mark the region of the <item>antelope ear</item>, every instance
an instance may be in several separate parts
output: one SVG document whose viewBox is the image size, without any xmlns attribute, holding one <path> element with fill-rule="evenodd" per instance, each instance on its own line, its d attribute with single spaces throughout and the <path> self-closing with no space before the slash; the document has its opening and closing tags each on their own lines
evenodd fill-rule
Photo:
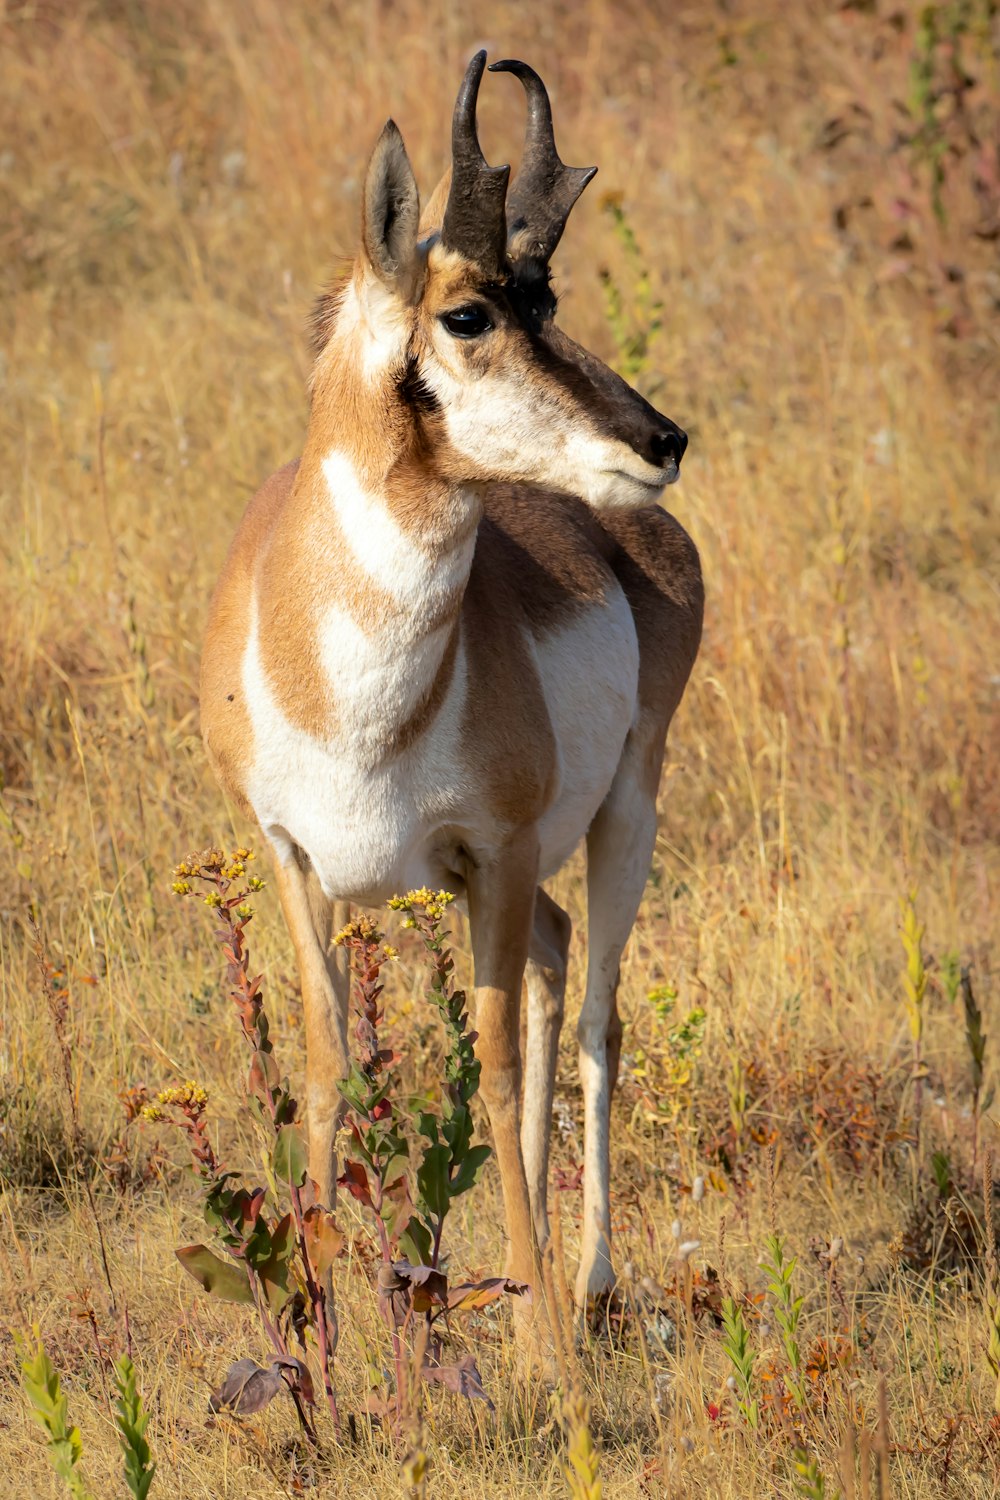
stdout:
<svg viewBox="0 0 1000 1500">
<path fill-rule="evenodd" d="M 420 265 L 416 247 L 420 213 L 418 189 L 400 132 L 391 118 L 386 124 L 373 151 L 365 176 L 362 210 L 362 237 L 364 254 L 375 275 L 391 290 L 410 300 L 416 295 L 420 279 Z"/>
</svg>

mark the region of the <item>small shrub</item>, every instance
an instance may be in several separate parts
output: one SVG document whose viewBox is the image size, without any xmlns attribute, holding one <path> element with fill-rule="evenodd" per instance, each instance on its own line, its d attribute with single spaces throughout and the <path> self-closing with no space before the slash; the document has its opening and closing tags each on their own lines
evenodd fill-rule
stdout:
<svg viewBox="0 0 1000 1500">
<path fill-rule="evenodd" d="M 354 983 L 356 1055 L 341 1086 L 352 1141 L 339 1184 L 370 1213 L 378 1250 L 378 1301 L 391 1340 L 395 1389 L 375 1391 L 368 1403 L 369 1414 L 402 1434 L 413 1426 L 421 1382 L 436 1384 L 491 1405 L 471 1352 L 452 1362 L 444 1360 L 445 1322 L 508 1295 L 527 1295 L 528 1288 L 501 1275 L 452 1286 L 441 1264 L 445 1220 L 455 1200 L 474 1186 L 490 1148 L 473 1142 L 471 1103 L 480 1081 L 463 991 L 456 989 L 443 918 L 452 896 L 420 889 L 390 903 L 421 939 L 430 967 L 429 998 L 444 1025 L 446 1040 L 440 1110 L 403 1106 L 395 1055 L 382 1036 L 382 967 L 397 956 L 371 918 L 360 916 L 334 939 L 349 952 Z M 249 1184 L 219 1160 L 207 1134 L 207 1094 L 194 1080 L 162 1090 L 142 1111 L 148 1120 L 170 1122 L 183 1131 L 204 1190 L 203 1210 L 213 1241 L 179 1248 L 179 1262 L 209 1295 L 254 1306 L 272 1354 L 266 1367 L 247 1357 L 236 1361 L 209 1404 L 243 1415 L 258 1411 L 284 1390 L 292 1396 L 305 1437 L 316 1444 L 314 1384 L 306 1362 L 291 1352 L 293 1336 L 304 1354 L 310 1337 L 335 1433 L 341 1429 L 332 1368 L 338 1333 L 330 1272 L 344 1238 L 307 1175 L 306 1147 L 295 1099 L 278 1069 L 259 977 L 252 977 L 245 929 L 255 915 L 251 899 L 265 883 L 248 872 L 252 851 L 211 849 L 191 856 L 175 869 L 174 892 L 185 898 L 200 892 L 215 921 L 233 1003 L 250 1058 L 245 1084 L 245 1100 L 263 1135 L 265 1185 Z"/>
</svg>

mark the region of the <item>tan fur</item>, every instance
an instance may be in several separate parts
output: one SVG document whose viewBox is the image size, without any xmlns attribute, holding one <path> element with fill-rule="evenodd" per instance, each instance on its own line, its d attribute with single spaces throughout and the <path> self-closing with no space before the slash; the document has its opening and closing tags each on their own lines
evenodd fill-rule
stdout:
<svg viewBox="0 0 1000 1500">
<path fill-rule="evenodd" d="M 242 681 L 242 655 L 249 626 L 248 615 L 258 564 L 288 504 L 300 464 L 297 459 L 273 473 L 251 499 L 231 545 L 210 602 L 201 665 L 200 691 L 201 731 L 209 758 L 219 782 L 247 818 L 254 814 L 245 792 L 242 776 L 252 751 L 253 730 L 244 696 Z"/>
</svg>

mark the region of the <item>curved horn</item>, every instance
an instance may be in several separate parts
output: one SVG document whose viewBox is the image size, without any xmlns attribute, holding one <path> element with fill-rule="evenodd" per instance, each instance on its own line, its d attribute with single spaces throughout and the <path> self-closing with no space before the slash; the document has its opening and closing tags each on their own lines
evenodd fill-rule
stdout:
<svg viewBox="0 0 1000 1500">
<path fill-rule="evenodd" d="M 490 167 L 481 153 L 476 126 L 476 104 L 487 53 L 482 49 L 472 58 L 457 96 L 452 125 L 452 180 L 441 232 L 442 243 L 475 263 L 490 277 L 500 277 L 506 263 L 506 232 L 505 199 L 510 170 L 509 166 Z"/>
<path fill-rule="evenodd" d="M 556 150 L 550 101 L 543 81 L 531 67 L 518 60 L 503 60 L 490 65 L 490 71 L 506 71 L 514 74 L 522 83 L 527 97 L 528 113 L 523 160 L 509 196 L 508 212 L 512 258 L 528 258 L 547 264 L 562 236 L 570 211 L 598 169 L 568 167 L 561 160 Z"/>
</svg>

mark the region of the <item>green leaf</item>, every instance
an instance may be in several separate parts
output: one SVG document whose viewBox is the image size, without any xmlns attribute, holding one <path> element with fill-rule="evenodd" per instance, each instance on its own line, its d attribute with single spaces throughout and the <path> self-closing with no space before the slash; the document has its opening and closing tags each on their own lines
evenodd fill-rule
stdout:
<svg viewBox="0 0 1000 1500">
<path fill-rule="evenodd" d="M 278 1224 L 270 1234 L 270 1253 L 265 1261 L 255 1268 L 265 1288 L 270 1306 L 278 1312 L 287 1300 L 290 1263 L 296 1247 L 296 1227 L 289 1212 Z"/>
<path fill-rule="evenodd" d="M 123 1354 L 114 1366 L 115 1383 L 119 1398 L 116 1405 L 115 1420 L 123 1452 L 126 1483 L 135 1500 L 146 1500 L 156 1469 L 149 1445 L 144 1435 L 150 1417 L 144 1409 L 137 1385 L 134 1367 L 128 1355 Z"/>
<path fill-rule="evenodd" d="M 295 1125 L 283 1125 L 279 1131 L 273 1148 L 272 1165 L 276 1180 L 285 1184 L 300 1187 L 304 1185 L 307 1173 L 307 1151 L 301 1128 Z"/>
<path fill-rule="evenodd" d="M 411 1217 L 406 1229 L 399 1237 L 399 1246 L 401 1251 L 411 1263 L 426 1264 L 431 1258 L 433 1245 L 432 1236 L 427 1226 L 415 1217 Z"/>
<path fill-rule="evenodd" d="M 951 1195 L 952 1183 L 949 1157 L 945 1152 L 935 1151 L 932 1155 L 932 1170 L 939 1193 L 943 1199 Z"/>
<path fill-rule="evenodd" d="M 417 1185 L 422 1205 L 434 1216 L 439 1219 L 444 1216 L 449 1205 L 449 1191 L 448 1174 L 451 1152 L 446 1144 L 429 1146 L 417 1171 Z"/>
<path fill-rule="evenodd" d="M 235 1244 L 239 1243 L 239 1237 L 226 1227 L 226 1221 L 240 1221 L 242 1217 L 240 1205 L 244 1199 L 249 1200 L 249 1195 L 244 1190 L 229 1186 L 230 1181 L 236 1179 L 237 1174 L 228 1172 L 218 1177 L 213 1183 L 206 1195 L 203 1209 L 205 1220 L 213 1230 L 221 1235 L 228 1243 Z"/>
<path fill-rule="evenodd" d="M 297 1100 L 290 1094 L 288 1079 L 284 1078 L 275 1094 L 274 1115 L 274 1121 L 276 1125 L 281 1126 L 294 1120 L 298 1107 Z"/>
<path fill-rule="evenodd" d="M 450 1117 L 443 1122 L 442 1133 L 450 1148 L 453 1163 L 461 1163 L 470 1146 L 473 1132 L 473 1122 L 471 1113 L 466 1105 L 462 1104 L 455 1107 Z"/>
<path fill-rule="evenodd" d="M 234 1263 L 222 1261 L 203 1245 L 197 1244 L 178 1249 L 175 1253 L 183 1268 L 210 1294 L 225 1300 L 249 1304 L 254 1300 L 246 1270 Z"/>
<path fill-rule="evenodd" d="M 29 1400 L 32 1417 L 47 1435 L 49 1460 L 54 1470 L 65 1483 L 76 1500 L 91 1500 L 91 1493 L 80 1471 L 77 1467 L 83 1452 L 82 1440 L 78 1428 L 69 1424 L 67 1402 L 61 1391 L 59 1376 L 52 1365 L 35 1328 L 34 1353 L 27 1342 L 15 1333 L 15 1343 L 22 1360 L 22 1380 Z"/>
<path fill-rule="evenodd" d="M 474 1186 L 484 1165 L 491 1155 L 491 1148 L 484 1144 L 469 1148 L 450 1184 L 450 1194 L 451 1200 L 469 1190 Z"/>
<path fill-rule="evenodd" d="M 337 1086 L 338 1090 L 347 1103 L 360 1114 L 366 1113 L 371 1086 L 370 1080 L 360 1069 L 357 1064 L 352 1061 L 346 1078 L 340 1081 Z"/>
</svg>

